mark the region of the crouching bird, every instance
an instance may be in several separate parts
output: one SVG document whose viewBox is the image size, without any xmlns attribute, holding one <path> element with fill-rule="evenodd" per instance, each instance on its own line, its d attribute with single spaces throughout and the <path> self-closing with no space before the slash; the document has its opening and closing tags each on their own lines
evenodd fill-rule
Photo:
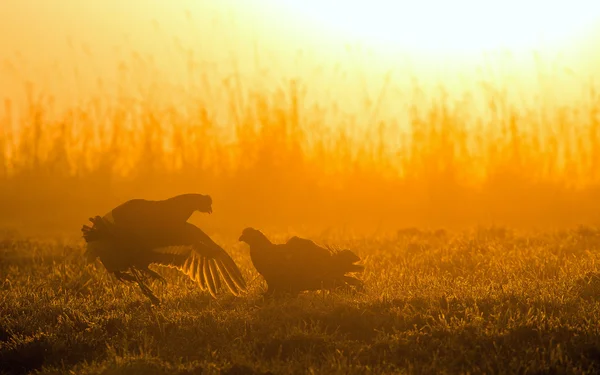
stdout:
<svg viewBox="0 0 600 375">
<path fill-rule="evenodd" d="M 303 291 L 322 290 L 330 290 L 340 287 L 349 286 L 358 289 L 362 288 L 362 282 L 354 277 L 346 275 L 347 273 L 360 272 L 364 271 L 364 266 L 355 263 L 360 261 L 359 257 L 350 250 L 335 251 L 319 246 L 310 240 L 297 237 L 293 237 L 284 244 L 274 244 L 261 232 L 253 228 L 245 228 L 238 240 L 249 244 L 251 260 L 255 268 L 264 278 L 268 286 L 265 296 L 288 294 L 295 295 Z"/>
<path fill-rule="evenodd" d="M 159 303 L 158 299 L 146 284 L 147 279 L 156 279 L 166 283 L 164 278 L 148 267 L 153 264 L 177 268 L 197 282 L 202 290 L 207 290 L 215 298 L 222 285 L 221 278 L 231 293 L 237 296 L 246 290 L 246 284 L 240 271 L 234 261 L 225 251 L 200 229 L 187 221 L 195 211 L 212 213 L 212 201 L 210 196 L 198 194 L 183 194 L 165 200 L 155 201 L 139 199 L 130 200 L 118 206 L 102 217 L 98 216 L 89 219 L 93 226 L 83 225 L 82 231 L 87 247 L 85 255 L 91 262 L 98 257 L 107 270 L 115 275 L 120 281 L 137 283 L 144 294 L 154 303 Z"/>
</svg>

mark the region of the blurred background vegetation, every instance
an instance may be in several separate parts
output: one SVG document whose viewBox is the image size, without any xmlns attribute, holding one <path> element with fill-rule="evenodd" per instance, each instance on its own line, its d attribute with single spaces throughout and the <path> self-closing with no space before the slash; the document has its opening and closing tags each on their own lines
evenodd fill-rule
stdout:
<svg viewBox="0 0 600 375">
<path fill-rule="evenodd" d="M 324 231 L 333 228 L 372 233 L 408 226 L 445 227 L 498 224 L 528 227 L 542 227 L 600 223 L 600 105 L 598 88 L 592 77 L 569 69 L 558 59 L 539 53 L 530 54 L 528 69 L 511 69 L 526 59 L 507 52 L 491 56 L 476 68 L 448 60 L 437 65 L 381 63 L 368 48 L 350 44 L 329 52 L 327 59 L 307 49 L 293 50 L 289 62 L 259 50 L 256 44 L 207 46 L 223 53 L 211 62 L 189 45 L 200 46 L 201 40 L 172 38 L 154 21 L 154 52 L 148 52 L 132 42 L 114 49 L 111 58 L 102 57 L 88 44 L 69 38 L 61 61 L 38 69 L 40 63 L 16 52 L 5 57 L 2 72 L 10 80 L 12 92 L 6 95 L 0 113 L 0 226 L 29 231 L 77 231 L 89 216 L 105 213 L 117 204 L 132 198 L 162 199 L 182 192 L 199 192 L 213 195 L 214 215 L 194 217 L 209 231 L 238 233 L 244 226 L 270 227 L 274 230 Z M 450 73 L 437 69 L 444 66 L 459 67 Z M 186 12 L 189 24 L 195 23 Z"/>
</svg>

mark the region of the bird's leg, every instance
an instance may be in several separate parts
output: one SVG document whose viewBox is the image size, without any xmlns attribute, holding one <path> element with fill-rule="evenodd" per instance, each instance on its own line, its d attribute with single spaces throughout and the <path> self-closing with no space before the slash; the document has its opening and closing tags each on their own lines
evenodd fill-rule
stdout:
<svg viewBox="0 0 600 375">
<path fill-rule="evenodd" d="M 156 305 L 160 304 L 160 300 L 155 296 L 149 287 L 144 284 L 140 277 L 139 272 L 137 269 L 132 268 L 132 272 L 143 294 L 147 296 L 151 301 L 152 303 Z"/>
<path fill-rule="evenodd" d="M 131 277 L 134 282 L 141 282 L 145 284 L 150 278 L 157 278 L 152 274 L 153 272 L 147 268 L 140 268 L 131 266 L 130 269 L 131 273 Z M 159 279 L 160 275 L 156 274 Z"/>
<path fill-rule="evenodd" d="M 134 276 L 130 274 L 125 272 L 115 271 L 114 274 L 119 281 L 124 282 L 137 282 L 137 280 Z"/>
<path fill-rule="evenodd" d="M 138 284 L 143 294 L 147 296 L 151 301 L 153 304 L 158 305 L 160 304 L 160 300 L 154 294 L 150 288 L 146 286 L 143 282 L 139 281 Z"/>
<path fill-rule="evenodd" d="M 267 290 L 263 295 L 264 298 L 269 299 L 276 299 L 281 298 L 285 296 L 285 292 L 280 289 L 278 289 L 268 284 L 268 286 Z"/>
<path fill-rule="evenodd" d="M 156 272 L 148 268 L 146 268 L 141 271 L 145 272 L 150 277 L 153 279 L 160 281 L 163 285 L 166 285 L 167 283 L 166 279 Z"/>
</svg>

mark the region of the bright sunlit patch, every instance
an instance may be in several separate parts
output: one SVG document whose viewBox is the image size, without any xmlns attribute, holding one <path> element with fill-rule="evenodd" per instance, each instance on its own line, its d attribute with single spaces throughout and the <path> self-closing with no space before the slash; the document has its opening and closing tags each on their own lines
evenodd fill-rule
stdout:
<svg viewBox="0 0 600 375">
<path fill-rule="evenodd" d="M 363 42 L 410 49 L 471 52 L 497 48 L 519 49 L 553 45 L 565 42 L 582 28 L 597 20 L 600 13 L 600 2 L 576 0 L 570 1 L 482 0 L 395 0 L 356 0 L 347 2 L 334 0 L 279 0 L 297 20 L 303 19 L 313 32 L 318 29 Z"/>
</svg>

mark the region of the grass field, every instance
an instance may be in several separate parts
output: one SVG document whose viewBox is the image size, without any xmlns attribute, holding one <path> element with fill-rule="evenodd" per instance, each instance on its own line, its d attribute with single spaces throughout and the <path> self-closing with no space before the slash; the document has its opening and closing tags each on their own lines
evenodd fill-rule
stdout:
<svg viewBox="0 0 600 375">
<path fill-rule="evenodd" d="M 268 302 L 261 297 L 264 286 L 251 265 L 246 248 L 233 239 L 221 241 L 240 266 L 249 284 L 249 294 L 239 298 L 225 294 L 214 300 L 173 269 L 163 273 L 169 280 L 168 286 L 153 285 L 163 303 L 153 308 L 136 287 L 126 286 L 108 275 L 101 265 L 83 263 L 81 240 L 56 241 L 25 239 L 6 233 L 0 247 L 0 373 L 147 374 L 353 373 L 488 373 L 551 374 L 596 373 L 600 370 L 600 230 L 588 227 L 553 232 L 523 233 L 493 226 L 458 233 L 407 229 L 386 237 L 363 237 L 351 235 L 321 236 L 321 242 L 352 248 L 364 259 L 366 291 L 358 295 L 309 293 L 296 298 Z"/>
</svg>

